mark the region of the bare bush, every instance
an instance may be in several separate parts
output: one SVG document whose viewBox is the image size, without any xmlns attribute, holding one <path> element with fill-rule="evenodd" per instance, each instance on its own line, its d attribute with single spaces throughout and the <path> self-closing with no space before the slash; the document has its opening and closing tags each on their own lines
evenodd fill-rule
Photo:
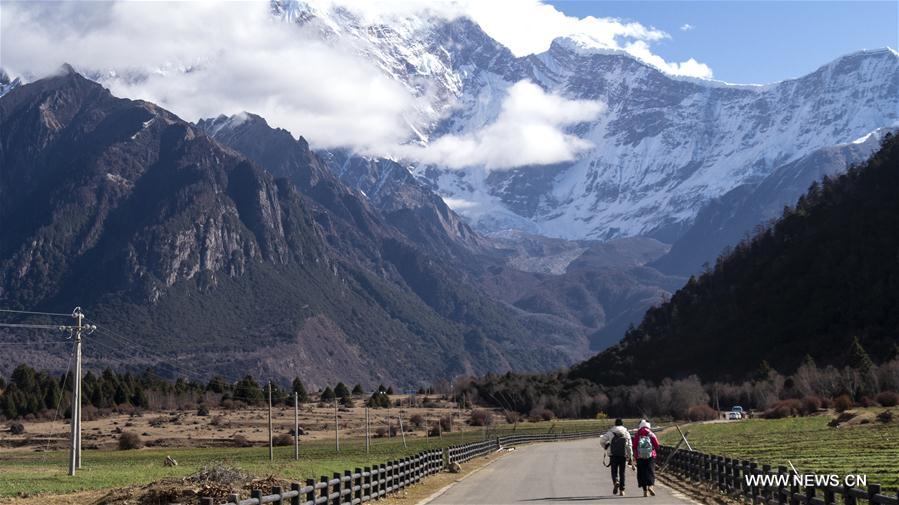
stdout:
<svg viewBox="0 0 899 505">
<path fill-rule="evenodd" d="M 418 414 L 415 414 L 410 417 L 410 421 L 411 425 L 417 428 L 420 428 L 425 425 L 425 419 L 422 415 Z"/>
<path fill-rule="evenodd" d="M 272 442 L 273 446 L 290 446 L 294 445 L 294 437 L 289 434 L 278 434 L 273 437 Z"/>
<path fill-rule="evenodd" d="M 800 410 L 803 415 L 810 415 L 815 413 L 822 408 L 823 403 L 821 399 L 816 396 L 811 395 L 803 397 L 800 401 Z"/>
<path fill-rule="evenodd" d="M 789 399 L 777 402 L 764 412 L 763 416 L 768 419 L 778 419 L 800 415 L 802 406 L 801 401 L 794 399 Z"/>
<path fill-rule="evenodd" d="M 472 426 L 488 426 L 493 424 L 494 420 L 493 415 L 490 411 L 482 409 L 476 409 L 471 412 L 470 417 L 468 423 Z"/>
<path fill-rule="evenodd" d="M 386 428 L 384 427 L 378 427 L 375 431 L 375 437 L 378 438 L 382 438 L 386 437 L 388 432 Z"/>
<path fill-rule="evenodd" d="M 883 391 L 876 396 L 876 400 L 878 404 L 884 407 L 891 407 L 896 406 L 899 402 L 899 393 L 891 391 Z"/>
<path fill-rule="evenodd" d="M 546 408 L 535 408 L 530 411 L 529 417 L 533 422 L 540 421 L 547 421 L 551 420 L 555 417 L 554 413 L 550 410 Z"/>
<path fill-rule="evenodd" d="M 717 411 L 705 404 L 691 406 L 687 410 L 687 419 L 691 421 L 705 421 L 717 419 Z"/>
<path fill-rule="evenodd" d="M 841 413 L 852 408 L 854 404 L 850 396 L 845 394 L 836 397 L 833 401 L 833 407 L 837 413 Z"/>
<path fill-rule="evenodd" d="M 252 444 L 245 436 L 237 434 L 233 436 L 231 440 L 234 447 L 244 448 L 253 446 Z"/>
<path fill-rule="evenodd" d="M 515 424 L 519 422 L 521 418 L 521 416 L 518 412 L 514 411 L 505 411 L 505 419 L 508 424 Z"/>
<path fill-rule="evenodd" d="M 143 442 L 139 435 L 133 432 L 123 432 L 119 437 L 118 442 L 118 446 L 119 450 L 130 450 L 139 449 L 143 446 Z"/>
<path fill-rule="evenodd" d="M 25 433 L 25 428 L 23 424 L 18 422 L 14 422 L 9 425 L 8 431 L 13 435 L 20 435 Z"/>
</svg>

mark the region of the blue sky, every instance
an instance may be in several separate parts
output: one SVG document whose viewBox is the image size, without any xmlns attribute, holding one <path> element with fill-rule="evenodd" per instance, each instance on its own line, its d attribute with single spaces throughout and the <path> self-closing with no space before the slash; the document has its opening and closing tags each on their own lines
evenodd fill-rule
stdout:
<svg viewBox="0 0 899 505">
<path fill-rule="evenodd" d="M 570 16 L 616 17 L 654 27 L 668 32 L 672 38 L 652 43 L 652 51 L 670 61 L 683 61 L 691 57 L 710 66 L 716 79 L 737 83 L 765 83 L 801 76 L 841 55 L 863 49 L 890 47 L 896 49 L 899 41 L 899 1 L 730 1 L 634 1 L 554 0 L 546 2 Z M 682 30 L 683 25 L 690 25 L 692 29 Z"/>
</svg>

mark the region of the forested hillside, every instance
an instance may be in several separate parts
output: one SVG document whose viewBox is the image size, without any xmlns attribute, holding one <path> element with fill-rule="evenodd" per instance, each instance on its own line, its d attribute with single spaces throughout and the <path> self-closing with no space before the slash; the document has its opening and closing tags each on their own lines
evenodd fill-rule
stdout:
<svg viewBox="0 0 899 505">
<path fill-rule="evenodd" d="M 881 150 L 865 164 L 812 185 L 794 207 L 786 208 L 778 222 L 741 244 L 700 277 L 692 279 L 667 302 L 648 311 L 640 325 L 629 330 L 621 343 L 572 369 L 572 378 L 587 378 L 607 385 L 698 374 L 703 380 L 740 379 L 759 369 L 763 361 L 782 371 L 793 371 L 808 354 L 821 364 L 843 365 L 853 337 L 857 336 L 876 363 L 891 357 L 899 332 L 899 142 L 895 136 L 885 138 Z"/>
</svg>

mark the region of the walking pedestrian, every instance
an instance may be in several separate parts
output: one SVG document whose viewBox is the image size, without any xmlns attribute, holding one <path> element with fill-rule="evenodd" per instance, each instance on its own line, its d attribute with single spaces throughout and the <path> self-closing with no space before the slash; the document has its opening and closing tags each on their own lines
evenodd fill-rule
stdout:
<svg viewBox="0 0 899 505">
<path fill-rule="evenodd" d="M 632 441 L 629 432 L 623 425 L 623 422 L 621 418 L 615 420 L 615 425 L 608 431 L 600 437 L 600 443 L 605 450 L 609 460 L 609 465 L 613 483 L 613 495 L 625 496 L 625 472 L 627 464 L 633 466 L 633 452 Z"/>
<path fill-rule="evenodd" d="M 657 437 L 651 430 L 651 425 L 647 420 L 643 419 L 640 423 L 636 434 L 633 438 L 633 451 L 636 455 L 637 467 L 637 475 L 638 487 L 642 488 L 644 496 L 655 496 L 654 485 L 654 463 L 659 447 L 659 443 Z"/>
</svg>

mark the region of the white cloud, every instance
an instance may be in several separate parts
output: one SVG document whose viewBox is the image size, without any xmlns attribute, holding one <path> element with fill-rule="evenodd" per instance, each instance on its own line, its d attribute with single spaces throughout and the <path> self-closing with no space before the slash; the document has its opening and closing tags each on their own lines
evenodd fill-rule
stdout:
<svg viewBox="0 0 899 505">
<path fill-rule="evenodd" d="M 480 165 L 493 169 L 570 161 L 591 145 L 563 131 L 565 126 L 595 118 L 602 105 L 587 101 L 571 101 L 545 92 L 527 81 L 512 85 L 496 119 L 480 130 L 433 139 L 428 147 L 407 146 L 412 126 L 424 122 L 417 111 L 426 110 L 428 97 L 418 97 L 354 50 L 297 25 L 272 18 L 267 1 L 213 2 L 0 2 L 0 28 L 3 68 L 32 80 L 50 74 L 65 61 L 80 71 L 99 78 L 116 95 L 153 101 L 192 121 L 205 117 L 249 111 L 260 114 L 272 124 L 308 138 L 316 148 L 348 147 L 369 154 L 395 153 L 419 161 L 461 167 Z M 668 62 L 651 51 L 651 44 L 669 37 L 665 32 L 636 23 L 607 18 L 573 18 L 538 0 L 463 0 L 424 2 L 401 0 L 373 0 L 348 4 L 372 22 L 387 16 L 433 15 L 447 19 L 466 14 L 517 55 L 545 51 L 556 37 L 578 35 L 593 46 L 624 51 L 671 74 L 711 78 L 711 69 L 695 60 Z M 321 10 L 350 0 L 312 0 Z"/>
<path fill-rule="evenodd" d="M 690 31 L 694 29 L 694 26 L 688 23 L 684 23 L 680 28 L 681 31 Z"/>
<path fill-rule="evenodd" d="M 399 149 L 399 155 L 451 168 L 461 168 L 481 166 L 488 170 L 498 170 L 530 165 L 543 165 L 572 160 L 578 154 L 593 146 L 588 142 L 564 132 L 563 126 L 594 120 L 606 108 L 600 102 L 585 100 L 569 100 L 562 97 L 544 92 L 540 87 L 523 79 L 509 88 L 498 115 L 493 122 L 474 132 L 439 137 L 426 146 L 404 146 Z"/>
<path fill-rule="evenodd" d="M 49 74 L 65 61 L 83 73 L 101 72 L 102 82 L 116 95 L 153 101 L 190 120 L 248 110 L 266 117 L 270 123 L 313 138 L 318 147 L 350 146 L 365 149 L 402 142 L 410 135 L 406 119 L 414 113 L 413 98 L 404 87 L 355 54 L 321 42 L 314 34 L 306 34 L 297 26 L 272 19 L 267 2 L 43 2 L 27 3 L 3 2 L 2 7 L 2 65 L 13 74 L 36 78 Z"/>
</svg>

